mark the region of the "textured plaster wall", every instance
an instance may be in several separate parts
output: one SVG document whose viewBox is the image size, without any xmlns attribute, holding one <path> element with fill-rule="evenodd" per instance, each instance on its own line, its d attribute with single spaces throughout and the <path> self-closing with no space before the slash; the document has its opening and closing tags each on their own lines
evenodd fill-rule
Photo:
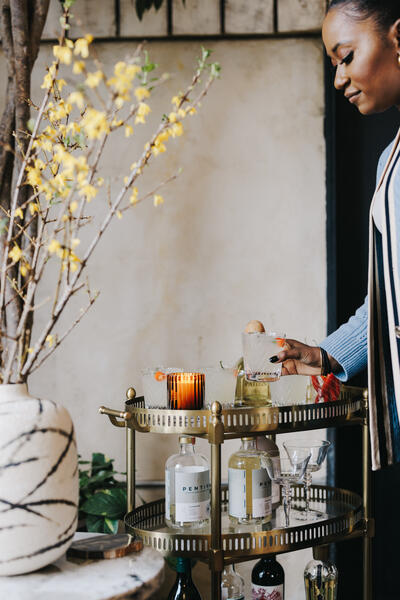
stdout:
<svg viewBox="0 0 400 600">
<path fill-rule="evenodd" d="M 285 330 L 289 336 L 317 340 L 324 336 L 326 326 L 325 169 L 322 47 L 319 41 L 298 39 L 272 40 L 212 42 L 215 58 L 223 67 L 222 77 L 205 100 L 199 115 L 187 122 L 186 135 L 170 143 L 168 152 L 156 161 L 139 186 L 143 191 L 181 166 L 183 174 L 163 192 L 166 204 L 155 209 L 150 202 L 139 206 L 114 223 L 94 255 L 89 271 L 93 288 L 102 290 L 96 305 L 58 351 L 30 381 L 31 392 L 55 399 L 68 407 L 75 422 L 79 451 L 85 458 L 97 450 L 116 458 L 116 467 L 124 469 L 124 434 L 96 412 L 99 404 L 122 408 L 126 387 L 133 385 L 141 392 L 140 368 L 156 364 L 192 366 L 210 364 L 219 360 L 234 362 L 241 353 L 240 331 L 249 319 L 256 318 Z M 200 42 L 151 42 L 148 47 L 153 59 L 174 75 L 153 100 L 152 124 L 170 108 L 170 97 L 189 82 Z M 137 479 L 163 479 L 165 459 L 177 449 L 176 437 L 137 434 Z M 135 137 L 107 148 L 102 174 L 111 178 L 112 187 L 142 150 L 145 137 L 138 125 Z M 287 576 L 286 597 L 292 600 L 303 598 L 302 572 L 311 550 L 280 557 Z M 96 51 L 106 70 L 133 50 L 134 42 L 96 43 Z M 35 68 L 33 92 L 34 100 L 39 100 L 43 68 L 50 61 L 51 48 L 44 45 Z M 224 444 L 223 477 L 229 455 L 239 446 L 235 440 Z M 239 569 L 248 581 L 252 563 L 244 563 Z M 199 442 L 198 450 L 208 454 L 207 443 Z M 44 282 L 43 296 L 51 291 L 51 282 Z M 94 203 L 94 211 L 101 213 L 101 197 Z M 44 318 L 38 311 L 37 322 Z"/>
</svg>

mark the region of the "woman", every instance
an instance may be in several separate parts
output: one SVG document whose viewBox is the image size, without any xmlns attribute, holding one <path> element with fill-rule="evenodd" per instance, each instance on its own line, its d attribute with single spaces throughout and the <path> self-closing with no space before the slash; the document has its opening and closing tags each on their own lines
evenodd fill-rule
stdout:
<svg viewBox="0 0 400 600">
<path fill-rule="evenodd" d="M 384 152 L 378 164 L 377 185 L 370 212 L 369 271 L 368 295 L 364 303 L 350 320 L 323 341 L 319 347 L 307 346 L 295 340 L 289 340 L 285 349 L 269 360 L 283 363 L 283 374 L 326 374 L 331 371 L 344 382 L 368 365 L 369 381 L 372 468 L 376 470 L 385 465 L 400 462 L 400 217 L 400 134 Z M 326 50 L 336 70 L 334 85 L 364 115 L 385 111 L 393 106 L 400 108 L 400 0 L 331 0 L 323 26 L 323 39 Z"/>
</svg>

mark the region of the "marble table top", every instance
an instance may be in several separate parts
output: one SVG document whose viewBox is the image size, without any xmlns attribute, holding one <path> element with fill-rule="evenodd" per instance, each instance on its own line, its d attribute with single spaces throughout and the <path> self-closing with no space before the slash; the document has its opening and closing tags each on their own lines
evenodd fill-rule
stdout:
<svg viewBox="0 0 400 600">
<path fill-rule="evenodd" d="M 113 559 L 74 561 L 67 560 L 65 555 L 50 565 L 36 572 L 18 576 L 0 577 L 0 598 L 11 600 L 122 600 L 134 594 L 135 600 L 146 600 L 160 588 L 164 578 L 164 561 L 160 553 L 150 548 L 145 547 L 142 551 L 121 558 Z M 74 540 L 97 535 L 90 533 L 75 533 Z"/>
</svg>

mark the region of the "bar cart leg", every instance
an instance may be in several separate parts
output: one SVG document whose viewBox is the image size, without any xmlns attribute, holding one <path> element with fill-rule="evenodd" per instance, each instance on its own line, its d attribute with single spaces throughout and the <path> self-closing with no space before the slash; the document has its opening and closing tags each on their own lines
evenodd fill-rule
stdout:
<svg viewBox="0 0 400 600">
<path fill-rule="evenodd" d="M 363 495 L 364 513 L 367 529 L 363 539 L 363 600 L 372 600 L 372 550 L 373 520 L 370 514 L 370 470 L 369 451 L 370 453 L 369 440 L 368 411 L 368 391 L 366 388 L 363 393 L 364 403 L 363 444 Z"/>
<path fill-rule="evenodd" d="M 211 600 L 221 600 L 221 573 L 223 569 L 223 558 L 221 536 L 221 447 L 224 437 L 224 428 L 221 419 L 221 404 L 215 401 L 212 405 L 212 419 L 209 428 L 209 441 L 211 444 L 211 476 L 212 480 L 211 485 L 211 542 L 210 557 L 211 579 Z"/>
<path fill-rule="evenodd" d="M 135 431 L 126 425 L 126 461 L 127 483 L 127 513 L 131 512 L 135 507 Z M 132 400 L 135 396 L 135 391 L 132 387 L 127 389 L 126 396 L 128 400 Z"/>
</svg>

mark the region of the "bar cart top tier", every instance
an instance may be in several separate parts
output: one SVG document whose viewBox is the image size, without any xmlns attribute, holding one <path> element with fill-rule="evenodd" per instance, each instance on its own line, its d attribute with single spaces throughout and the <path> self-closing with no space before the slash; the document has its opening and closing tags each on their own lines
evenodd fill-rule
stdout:
<svg viewBox="0 0 400 600">
<path fill-rule="evenodd" d="M 214 403 L 213 410 L 186 410 L 146 409 L 143 396 L 136 398 L 134 388 L 129 388 L 125 405 L 125 411 L 116 411 L 103 406 L 99 408 L 100 413 L 108 415 L 113 425 L 120 427 L 127 427 L 141 433 L 183 434 L 209 438 L 212 428 L 213 415 L 218 414 L 222 425 L 224 439 L 238 438 L 246 434 L 256 434 L 265 433 L 274 434 L 317 429 L 349 424 L 362 424 L 363 415 L 363 389 L 354 387 L 343 387 L 338 401 L 313 404 L 302 404 L 287 406 L 237 407 L 221 408 L 218 403 Z"/>
</svg>

